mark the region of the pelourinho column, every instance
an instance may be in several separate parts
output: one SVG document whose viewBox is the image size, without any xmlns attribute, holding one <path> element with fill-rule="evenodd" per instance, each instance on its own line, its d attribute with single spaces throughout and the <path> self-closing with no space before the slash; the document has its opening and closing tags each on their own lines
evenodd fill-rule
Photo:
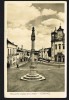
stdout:
<svg viewBox="0 0 69 100">
<path fill-rule="evenodd" d="M 33 26 L 32 28 L 31 41 L 31 64 L 29 73 L 21 77 L 21 80 L 26 80 L 30 81 L 39 80 L 44 80 L 45 78 L 45 77 L 37 73 L 36 66 L 34 58 L 35 46 L 35 30 Z"/>
<path fill-rule="evenodd" d="M 31 41 L 31 62 L 30 71 L 30 75 L 36 75 L 36 71 L 34 58 L 35 46 L 35 31 L 33 26 L 32 28 Z"/>
</svg>

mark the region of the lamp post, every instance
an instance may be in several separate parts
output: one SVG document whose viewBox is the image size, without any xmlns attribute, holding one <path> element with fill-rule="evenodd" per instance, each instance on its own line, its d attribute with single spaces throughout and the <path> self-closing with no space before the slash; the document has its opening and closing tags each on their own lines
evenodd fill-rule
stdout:
<svg viewBox="0 0 69 100">
<path fill-rule="evenodd" d="M 45 77 L 37 73 L 36 66 L 34 58 L 35 46 L 35 30 L 33 26 L 32 28 L 31 41 L 31 64 L 29 73 L 21 77 L 21 80 L 25 80 L 29 81 L 36 80 L 44 80 L 45 78 Z"/>
</svg>

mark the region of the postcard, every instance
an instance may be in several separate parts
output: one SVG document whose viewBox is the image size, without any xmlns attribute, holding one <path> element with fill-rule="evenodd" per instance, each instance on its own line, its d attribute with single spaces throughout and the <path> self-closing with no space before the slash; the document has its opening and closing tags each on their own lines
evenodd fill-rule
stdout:
<svg viewBox="0 0 69 100">
<path fill-rule="evenodd" d="M 4 4 L 4 97 L 7 98 L 66 98 L 67 96 L 67 50 L 67 2 L 65 1 L 5 1 Z"/>
</svg>

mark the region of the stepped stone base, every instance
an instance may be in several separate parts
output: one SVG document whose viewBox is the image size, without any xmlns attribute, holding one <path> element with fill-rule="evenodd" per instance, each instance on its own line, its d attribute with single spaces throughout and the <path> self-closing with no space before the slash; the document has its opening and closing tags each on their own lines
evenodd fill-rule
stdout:
<svg viewBox="0 0 69 100">
<path fill-rule="evenodd" d="M 40 80 L 45 80 L 45 77 L 37 73 L 33 75 L 31 74 L 27 74 L 21 77 L 21 80 L 32 81 L 33 81 L 37 80 L 35 81 Z"/>
</svg>

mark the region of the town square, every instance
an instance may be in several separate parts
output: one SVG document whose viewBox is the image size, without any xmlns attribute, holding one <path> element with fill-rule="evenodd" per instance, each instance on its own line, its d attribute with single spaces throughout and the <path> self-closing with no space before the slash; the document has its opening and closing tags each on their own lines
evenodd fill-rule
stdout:
<svg viewBox="0 0 69 100">
<path fill-rule="evenodd" d="M 21 91 L 24 91 L 25 92 L 25 91 L 28 91 L 28 92 L 48 91 L 49 93 L 50 91 L 64 91 L 64 69 L 65 67 L 64 67 L 64 56 L 63 55 L 61 55 L 60 51 L 59 52 L 57 51 L 58 52 L 57 59 L 58 59 L 58 61 L 56 61 L 56 56 L 55 56 L 55 61 L 52 60 L 47 56 L 52 54 L 47 54 L 48 52 L 46 51 L 47 52 L 45 56 L 45 52 L 44 49 L 42 48 L 41 52 L 38 51 L 37 53 L 35 52 L 35 42 L 34 41 L 35 41 L 35 30 L 34 27 L 32 27 L 31 43 L 32 42 L 32 45 L 31 45 L 31 51 L 29 52 L 26 51 L 27 52 L 26 55 L 24 56 L 24 53 L 22 49 L 20 51 L 18 51 L 19 49 L 18 50 L 16 48 L 17 52 L 15 52 L 15 55 L 13 54 L 14 57 L 17 57 L 18 56 L 18 59 L 15 58 L 15 62 L 13 63 L 14 65 L 12 65 L 12 62 L 11 65 L 8 64 L 9 66 L 6 67 L 9 67 L 7 71 L 9 72 L 7 73 L 8 74 L 8 77 L 7 77 L 8 78 L 8 91 L 11 91 L 11 92 L 18 91 L 21 92 Z M 55 42 L 59 41 L 60 43 L 62 43 L 63 40 L 63 43 L 64 43 L 64 39 L 63 39 L 64 37 L 63 37 L 60 39 L 57 38 L 57 39 L 55 39 Z M 10 43 L 11 45 L 17 46 L 12 43 L 8 41 L 8 47 Z M 61 25 L 58 30 L 63 32 L 63 29 L 61 29 Z M 9 54 L 9 52 L 8 52 L 8 55 L 9 55 L 10 59 L 11 60 L 11 57 L 13 55 Z M 59 49 L 61 49 L 61 44 L 59 45 Z M 64 49 L 64 45 L 62 45 L 63 50 Z M 19 54 L 16 54 L 17 52 L 21 52 Z M 41 73 L 41 74 L 37 74 L 37 72 Z M 56 32 L 53 32 L 52 34 L 56 33 L 57 34 Z M 61 58 L 59 59 L 59 57 L 63 57 L 63 58 Z M 20 78 L 20 75 L 22 75 L 22 77 Z M 27 82 L 27 81 L 32 81 L 32 82 Z M 17 88 L 21 86 L 21 88 Z M 28 55 L 31 55 L 28 57 Z M 22 81 L 22 84 L 21 84 L 21 81 Z M 59 87 L 56 86 L 59 85 Z M 22 88 L 22 87 L 25 87 L 25 88 Z M 10 50 L 12 50 L 11 48 Z M 24 74 L 26 74 L 25 76 Z M 25 83 L 24 81 L 26 81 Z M 40 83 L 39 81 L 41 81 Z M 53 82 L 55 83 L 53 84 Z M 28 83 L 28 85 L 26 85 Z M 60 33 L 63 34 L 63 33 Z M 8 51 L 9 51 L 9 48 Z M 14 53 L 14 52 L 11 52 Z M 47 57 L 47 58 L 44 58 Z M 21 85 L 24 85 L 24 86 Z M 31 88 L 34 87 L 34 88 Z M 27 54 L 29 54 L 27 55 Z M 26 59 L 24 60 L 24 59 Z M 19 60 L 21 60 L 19 61 Z M 18 61 L 16 62 L 16 61 Z M 19 63 L 21 63 L 19 64 Z M 10 68 L 10 67 L 12 67 Z M 15 74 L 15 73 L 17 73 Z M 56 76 L 54 77 L 54 76 Z M 42 81 L 42 80 L 44 80 Z M 44 81 L 46 81 L 44 82 Z M 39 84 L 37 85 L 37 84 Z M 52 86 L 52 85 L 54 85 Z M 27 86 L 29 86 L 27 87 Z M 31 86 L 33 86 L 31 87 Z M 53 39 L 53 38 L 52 38 Z M 52 41 L 53 41 L 53 40 Z M 60 40 L 61 40 L 61 41 Z M 55 45 L 56 46 L 56 45 Z M 21 58 L 20 58 L 21 57 Z M 9 59 L 8 59 L 9 60 Z M 27 74 L 28 73 L 28 74 Z M 42 74 L 42 75 L 41 75 Z M 38 81 L 38 82 L 37 81 Z M 19 82 L 20 82 L 20 83 Z M 24 83 L 24 84 L 23 84 Z M 44 84 L 44 85 L 43 85 Z M 48 86 L 47 86 L 48 85 Z M 33 90 L 32 90 L 33 89 Z M 20 90 L 20 91 L 19 90 Z"/>
</svg>

